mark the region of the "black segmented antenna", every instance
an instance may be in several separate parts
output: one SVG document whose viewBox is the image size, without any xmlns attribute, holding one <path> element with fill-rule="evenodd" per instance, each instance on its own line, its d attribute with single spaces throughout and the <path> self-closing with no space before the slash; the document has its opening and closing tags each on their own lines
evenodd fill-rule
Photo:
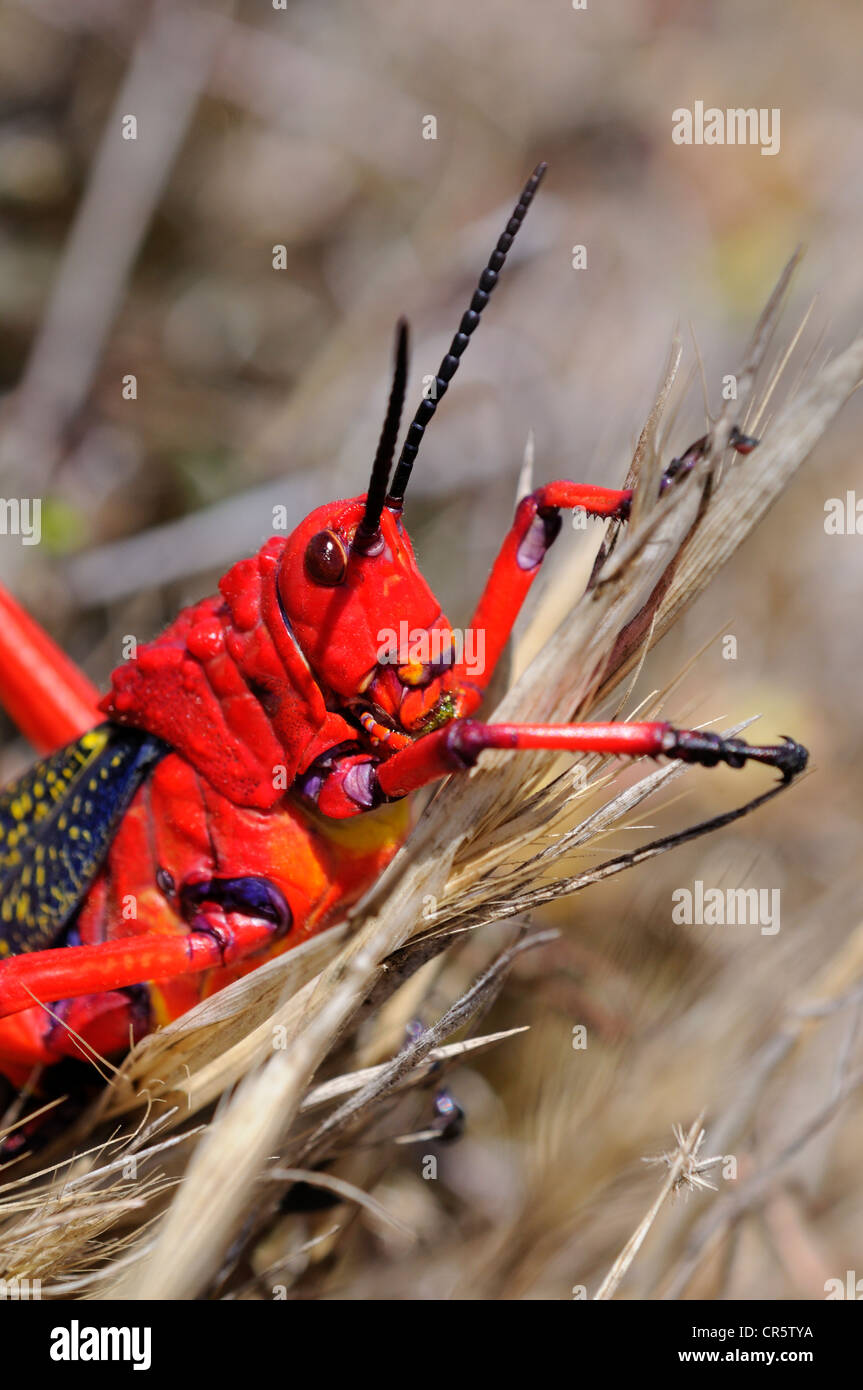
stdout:
<svg viewBox="0 0 863 1390">
<path fill-rule="evenodd" d="M 367 551 L 379 537 L 381 516 L 386 497 L 390 472 L 397 442 L 406 388 L 408 363 L 408 324 L 403 318 L 397 324 L 393 380 L 386 415 L 370 477 L 364 513 L 354 539 L 354 545 L 362 551 Z"/>
<path fill-rule="evenodd" d="M 462 355 L 496 284 L 507 254 L 522 223 L 547 166 L 544 162 L 537 166 L 524 188 L 517 204 L 482 274 L 468 310 L 463 316 L 458 330 L 439 368 L 429 395 L 424 397 L 409 428 L 385 505 L 400 512 L 415 458 L 426 428 L 458 367 Z"/>
</svg>

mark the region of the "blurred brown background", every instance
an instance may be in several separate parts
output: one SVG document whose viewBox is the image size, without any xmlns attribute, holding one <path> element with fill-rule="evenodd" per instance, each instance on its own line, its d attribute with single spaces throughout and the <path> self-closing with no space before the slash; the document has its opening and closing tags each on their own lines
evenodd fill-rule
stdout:
<svg viewBox="0 0 863 1390">
<path fill-rule="evenodd" d="M 423 566 L 452 620 L 464 625 L 511 514 L 526 435 L 536 434 L 536 478 L 621 483 L 677 326 L 692 364 L 691 323 L 716 409 L 757 314 L 790 251 L 804 241 L 786 337 L 818 296 L 787 380 L 843 346 L 860 327 L 863 13 L 853 1 L 238 4 L 232 7 L 37 0 L 0 5 L 0 459 L 3 496 L 43 496 L 43 539 L 35 548 L 0 537 L 0 574 L 101 685 L 131 632 L 144 641 L 269 534 L 272 504 L 284 501 L 297 520 L 317 502 L 363 491 L 387 392 L 393 322 L 404 312 L 413 324 L 412 400 L 435 370 L 487 255 L 533 163 L 551 167 L 511 263 L 424 446 L 407 514 Z M 635 696 L 666 683 L 702 651 L 667 712 L 679 722 L 760 714 L 759 738 L 789 732 L 813 749 L 813 775 L 753 820 L 599 887 L 552 911 L 563 940 L 511 980 L 494 1022 L 534 1028 L 455 1080 L 469 1134 L 442 1155 L 442 1197 L 417 1178 L 415 1154 L 395 1166 L 381 1194 L 424 1230 L 422 1255 L 400 1251 L 389 1234 L 367 1230 L 333 1296 L 568 1298 L 574 1284 L 593 1292 L 661 1181 L 639 1158 L 671 1147 L 670 1125 L 707 1110 L 709 1152 L 734 1152 L 742 1176 L 766 1170 L 861 1064 L 857 1005 L 851 1000 L 762 1076 L 756 1060 L 781 1032 L 785 1008 L 835 963 L 838 999 L 852 995 L 860 956 L 860 537 L 824 534 L 824 501 L 859 485 L 860 403 L 855 397 L 770 518 L 652 657 Z M 620 1296 L 824 1297 L 824 1280 L 863 1270 L 862 1110 L 855 1092 L 778 1168 L 759 1199 L 722 1221 L 687 1267 L 686 1241 L 725 1194 L 698 1193 L 665 1208 Z M 776 937 L 754 927 L 678 928 L 671 921 L 671 891 L 700 877 L 709 886 L 780 887 L 783 926 Z M 756 146 L 678 147 L 671 139 L 671 111 L 700 101 L 780 109 L 781 152 L 765 157 Z M 741 799 L 729 772 L 689 777 L 679 800 L 660 814 L 640 818 L 664 830 Z M 697 375 L 669 442 L 675 453 L 705 427 Z M 756 1087 L 731 1149 L 711 1148 L 710 1128 Z M 564 582 L 568 549 L 598 541 L 565 527 L 547 583 Z M 1 777 L 25 766 L 31 754 L 6 724 Z M 569 1045 L 573 1023 L 588 1023 L 590 1046 Z M 139 123 L 136 142 L 120 138 L 124 115 Z M 733 634 L 737 660 L 723 660 L 720 635 Z M 572 246 L 584 244 L 587 270 L 571 269 Z M 123 377 L 137 376 L 137 400 L 123 400 Z M 273 246 L 286 247 L 286 270 L 273 270 Z M 424 117 L 436 120 L 436 140 L 423 139 Z"/>
</svg>

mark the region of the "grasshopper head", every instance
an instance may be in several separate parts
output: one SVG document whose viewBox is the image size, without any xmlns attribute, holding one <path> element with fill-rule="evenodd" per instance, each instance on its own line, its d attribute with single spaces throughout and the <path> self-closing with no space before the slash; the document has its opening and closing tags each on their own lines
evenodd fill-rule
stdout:
<svg viewBox="0 0 863 1390">
<path fill-rule="evenodd" d="M 389 404 L 366 496 L 316 509 L 296 530 L 286 544 L 277 582 L 282 614 L 314 673 L 324 685 L 347 701 L 371 689 L 376 692 L 380 664 L 387 661 L 382 648 L 389 632 L 449 629 L 437 603 L 417 567 L 411 544 L 401 522 L 403 500 L 420 443 L 441 398 L 445 394 L 497 281 L 511 246 L 546 170 L 544 162 L 535 168 L 482 273 L 474 295 L 434 379 L 434 389 L 423 398 L 412 421 L 390 482 L 407 376 L 407 326 L 402 320 L 397 329 L 395 370 Z M 425 687 L 434 709 L 434 691 L 429 688 L 439 675 L 434 663 L 406 662 L 401 670 L 408 685 Z M 409 718 L 405 727 L 418 728 L 427 710 Z"/>
<path fill-rule="evenodd" d="M 289 537 L 280 564 L 277 583 L 281 610 L 294 638 L 319 682 L 346 701 L 362 693 L 380 662 L 390 659 L 388 634 L 406 622 L 411 629 L 430 629 L 442 618 L 440 605 L 418 568 L 411 543 L 399 516 L 383 507 L 370 543 L 363 528 L 368 514 L 368 495 L 316 508 Z"/>
</svg>

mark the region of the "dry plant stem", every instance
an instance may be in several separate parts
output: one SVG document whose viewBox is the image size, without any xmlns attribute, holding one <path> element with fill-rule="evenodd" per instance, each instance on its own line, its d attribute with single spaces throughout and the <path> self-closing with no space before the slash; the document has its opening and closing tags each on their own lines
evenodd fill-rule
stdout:
<svg viewBox="0 0 863 1390">
<path fill-rule="evenodd" d="M 247 1080 L 213 1127 L 190 1167 L 189 1180 L 165 1221 L 156 1248 L 130 1289 L 137 1296 L 194 1297 L 229 1245 L 265 1153 L 272 1150 L 276 1136 L 286 1131 L 301 1100 L 307 1077 L 329 1046 L 323 1018 L 331 1027 L 330 1040 L 365 993 L 379 963 L 413 933 L 424 895 L 440 896 L 455 853 L 462 848 L 479 826 L 505 819 L 505 807 L 517 804 L 529 769 L 521 759 L 485 758 L 481 776 L 469 776 L 431 804 L 407 850 L 398 855 L 372 895 L 367 909 L 375 913 L 344 953 L 349 961 L 369 945 L 365 990 L 358 982 L 345 998 L 340 975 L 348 961 L 327 970 L 291 1056 L 274 1058 Z M 662 515 L 651 529 L 651 544 L 639 548 L 628 562 L 611 557 L 615 575 L 609 582 L 590 590 L 570 619 L 504 700 L 499 718 L 566 719 L 576 703 L 583 706 L 596 694 L 617 636 L 634 611 L 640 610 L 690 530 L 699 504 L 693 489 L 676 488 L 653 509 Z M 859 340 L 821 374 L 785 419 L 781 413 L 768 440 L 761 447 L 757 476 L 737 468 L 724 481 L 699 521 L 701 564 L 686 566 L 686 556 L 664 601 L 669 613 L 700 591 L 785 484 L 856 384 L 863 370 L 863 340 Z"/>
<path fill-rule="evenodd" d="M 692 1125 L 672 1164 L 660 1190 L 645 1216 L 618 1256 L 594 1297 L 594 1301 L 610 1300 L 630 1267 L 663 1205 L 676 1186 L 694 1153 L 701 1134 L 701 1114 Z"/>
<path fill-rule="evenodd" d="M 690 1237 L 683 1255 L 661 1296 L 665 1300 L 674 1300 L 681 1297 L 706 1250 L 729 1223 L 735 1221 L 763 1200 L 780 1178 L 784 1167 L 835 1117 L 845 1100 L 863 1086 L 863 1073 L 858 1073 L 846 1080 L 837 1093 L 803 1126 L 795 1137 L 761 1169 L 741 1185 L 741 1190 L 713 1206 L 703 1217 Z"/>
<path fill-rule="evenodd" d="M 775 330 L 792 277 L 802 257 L 802 248 L 798 246 L 786 264 L 757 323 L 742 370 L 737 373 L 737 400 L 726 400 L 714 427 L 712 457 L 715 464 L 728 446 L 728 438 L 738 416 L 745 419 L 754 392 L 755 382 Z"/>
<path fill-rule="evenodd" d="M 322 1149 L 328 1148 L 345 1129 L 359 1118 L 367 1107 L 387 1094 L 425 1058 L 433 1048 L 439 1047 L 445 1039 L 470 1019 L 497 994 L 511 965 L 521 953 L 556 940 L 559 934 L 555 931 L 543 931 L 529 937 L 523 937 L 498 956 L 471 989 L 437 1021 L 406 1047 L 360 1091 L 324 1121 L 298 1151 L 295 1161 L 304 1162 L 313 1153 L 318 1157 Z"/>
<path fill-rule="evenodd" d="M 755 1114 L 765 1085 L 778 1068 L 803 1042 L 812 1037 L 823 1019 L 857 999 L 863 969 L 863 923 L 851 936 L 836 958 L 825 967 L 805 1000 L 796 1000 L 790 1006 L 778 1029 L 757 1052 L 737 1089 L 734 1102 L 710 1128 L 710 1146 L 724 1152 L 729 1151 Z M 815 1005 L 810 1002 L 813 994 L 820 1002 Z"/>
<path fill-rule="evenodd" d="M 229 989 L 215 995 L 159 1031 L 146 1037 L 129 1055 L 113 1087 L 102 1096 L 83 1123 L 93 1125 L 106 1116 L 111 1117 L 138 1107 L 146 1099 L 166 1105 L 180 1104 L 187 1115 L 216 1098 L 229 1085 L 240 1080 L 255 1060 L 263 1060 L 271 1054 L 274 1026 L 290 1024 L 303 999 L 302 990 L 310 985 L 347 937 L 346 927 L 335 927 L 260 967 L 252 976 L 246 976 Z"/>
<path fill-rule="evenodd" d="M 529 1030 L 527 1024 L 522 1026 L 440 1047 L 433 1047 L 416 1067 L 402 1079 L 408 1087 L 423 1081 L 434 1070 L 440 1066 L 461 1059 L 467 1054 L 479 1051 Z M 389 1064 L 380 1064 L 337 1077 L 314 1088 L 306 1094 L 300 1108 L 300 1113 L 305 1113 L 374 1083 L 377 1079 L 385 1079 L 389 1068 Z"/>
<path fill-rule="evenodd" d="M 390 1063 L 374 1070 L 374 1074 L 361 1090 L 325 1119 L 308 1137 L 288 1148 L 292 1165 L 320 1162 L 331 1151 L 337 1139 L 362 1120 L 418 1068 L 434 1049 L 438 1048 L 445 1038 L 469 1021 L 496 996 L 511 965 L 522 952 L 557 939 L 558 932 L 546 931 L 527 937 L 522 937 L 498 956 L 471 988 L 434 1024 L 401 1050 Z M 231 1258 L 235 1264 L 268 1223 L 278 1206 L 278 1197 L 273 1197 L 244 1232 L 242 1238 L 231 1251 Z M 227 1277 L 224 1268 L 220 1273 L 220 1281 Z"/>
<path fill-rule="evenodd" d="M 647 604 L 620 632 L 610 664 L 608 687 L 612 687 L 634 665 L 650 628 L 652 640 L 658 640 L 667 628 L 668 621 L 663 622 L 656 631 L 657 616 L 661 614 L 675 583 L 676 572 L 697 530 L 700 540 L 703 533 L 696 525 L 716 487 L 715 471 L 727 448 L 731 430 L 745 412 L 756 378 L 775 328 L 790 281 L 801 255 L 799 249 L 787 263 L 758 321 L 742 367 L 737 373 L 738 399 L 727 401 L 710 432 L 710 452 L 691 477 L 681 479 L 681 487 L 700 485 L 702 494 L 692 531 L 680 539 L 675 556 L 664 570 Z M 656 496 L 662 461 L 655 449 L 650 466 L 642 477 L 641 460 L 648 451 L 641 437 L 634 467 L 644 497 Z M 657 404 L 660 414 L 673 384 L 679 361 L 679 352 L 671 358 L 668 372 Z M 618 551 L 617 564 L 626 564 L 640 540 L 630 527 L 630 535 Z M 616 569 L 614 563 L 605 567 L 601 581 L 595 567 L 591 583 L 606 582 Z M 687 585 L 688 598 L 694 596 Z"/>
<path fill-rule="evenodd" d="M 56 1168 L 55 1182 L 49 1187 L 28 1191 L 29 1178 L 6 1184 L 3 1205 L 4 1224 L 0 1276 L 61 1279 L 66 1270 L 78 1274 L 90 1264 L 108 1258 L 136 1239 L 135 1258 L 147 1248 L 147 1241 L 141 1238 L 146 1231 L 146 1219 L 128 1234 L 107 1240 L 101 1248 L 98 1243 L 120 1219 L 125 1223 L 137 1212 L 143 1217 L 148 1206 L 175 1186 L 178 1179 L 168 1179 L 156 1171 L 145 1177 L 128 1176 L 130 1159 L 136 1147 L 135 1141 L 116 1159 L 75 1177 L 75 1158 Z M 145 1164 L 195 1137 L 195 1130 L 145 1147 L 135 1153 L 135 1174 Z M 60 1297 L 67 1284 L 55 1284 L 53 1290 Z M 93 1283 L 105 1277 L 100 1270 L 93 1275 Z M 64 1261 L 63 1250 L 68 1241 L 69 1259 Z M 146 1139 L 146 1130 L 136 1137 Z"/>
<path fill-rule="evenodd" d="M 77 1176 L 64 1178 L 62 1185 L 63 1196 L 84 1188 L 94 1192 L 103 1180 L 126 1167 L 129 1162 L 130 1155 L 134 1153 L 137 1161 L 142 1163 L 203 1133 L 204 1127 L 200 1126 L 139 1150 L 134 1143 L 127 1146 L 117 1159 Z M 16 1204 L 5 1195 L 14 1191 L 16 1187 L 27 1184 L 32 1180 L 28 1177 L 4 1185 L 4 1216 L 15 1212 Z M 44 1199 L 39 1195 L 28 1198 L 20 1204 L 20 1210 L 39 1209 Z"/>
<path fill-rule="evenodd" d="M 422 967 L 453 945 L 457 930 L 431 932 L 414 940 L 394 953 L 383 962 L 381 977 L 367 998 L 357 1010 L 355 1021 L 358 1025 L 381 1008 L 386 1001 Z"/>
<path fill-rule="evenodd" d="M 783 791 L 788 784 L 780 782 L 768 791 L 739 807 L 679 832 L 675 832 L 650 843 L 639 850 L 622 854 L 581 875 L 559 880 L 542 888 L 531 890 L 520 897 L 488 902 L 480 913 L 466 915 L 464 921 L 473 928 L 533 909 L 560 896 L 567 896 L 690 841 L 727 826 L 751 813 Z"/>
<path fill-rule="evenodd" d="M 276 1273 L 289 1267 L 309 1251 L 330 1240 L 340 1231 L 341 1225 L 336 1222 L 333 1226 L 303 1243 L 263 1270 L 257 1273 L 243 1285 L 224 1294 L 224 1301 L 242 1301 L 245 1295 L 263 1287 Z"/>
<path fill-rule="evenodd" d="M 259 1179 L 292 1126 L 313 1073 L 380 978 L 382 963 L 423 928 L 422 906 L 429 893 L 446 906 L 451 873 L 484 860 L 487 837 L 497 835 L 548 779 L 546 758 L 484 754 L 476 773 L 452 781 L 427 809 L 412 838 L 353 916 L 360 929 L 316 978 L 305 983 L 294 1000 L 289 1048 L 266 1055 L 267 1016 L 257 1016 L 255 1048 L 242 1056 L 242 1039 L 232 1042 L 238 1054 L 223 1074 L 224 1086 L 236 1081 L 240 1068 L 252 1068 L 216 1116 L 187 1169 L 187 1177 L 137 1267 L 131 1265 L 109 1292 L 133 1297 L 190 1298 L 210 1286 L 252 1203 Z M 703 476 L 646 501 L 625 543 L 617 547 L 591 588 L 495 712 L 498 719 L 556 721 L 587 713 L 642 656 L 645 641 L 657 640 L 678 612 L 701 590 L 776 498 L 863 373 L 863 338 L 817 375 L 803 395 L 780 410 L 756 455 L 725 473 L 703 507 Z M 242 1026 L 236 1016 L 206 1029 L 208 1095 L 218 1093 L 220 1030 Z M 645 613 L 644 632 L 622 649 L 617 640 L 635 616 Z M 489 879 L 489 903 L 474 905 L 477 912 L 498 913 L 494 880 Z M 557 895 L 584 884 L 585 875 L 558 881 Z M 198 1083 L 193 1069 L 186 1091 L 197 1103 Z M 436 925 L 444 932 L 453 919 L 442 907 Z M 195 1013 L 186 1020 L 185 1037 L 195 1042 Z M 176 1039 L 175 1069 L 179 1066 L 185 1045 Z M 619 871 L 619 860 L 599 873 Z M 255 975 L 246 995 L 253 999 Z"/>
<path fill-rule="evenodd" d="M 355 1007 L 363 985 L 376 964 L 372 956 L 359 949 L 341 969 L 335 986 L 308 1026 L 292 1043 L 291 1050 L 274 1054 L 270 1061 L 242 1082 L 236 1095 L 211 1127 L 194 1158 L 187 1181 L 165 1219 L 153 1253 L 131 1288 L 119 1292 L 143 1299 L 175 1299 L 192 1297 L 219 1265 L 221 1254 L 242 1222 L 259 1173 L 284 1130 L 284 1114 L 295 1114 L 310 1077 Z M 178 1245 L 189 1249 L 190 1256 L 170 1269 L 159 1256 Z M 223 1135 L 225 1116 L 230 1115 L 238 1144 L 230 1162 Z M 218 1207 L 221 1219 L 217 1225 L 207 1223 L 205 1213 Z"/>
<path fill-rule="evenodd" d="M 29 486 L 37 487 L 37 469 L 43 482 L 64 432 L 84 402 L 131 269 L 206 81 L 223 29 L 222 16 L 163 1 L 154 7 L 148 26 L 137 43 L 131 63 L 109 116 L 84 198 L 80 204 L 51 300 L 14 402 L 14 410 L 0 447 L 4 463 L 20 468 L 26 465 Z M 123 119 L 127 112 L 135 112 L 145 138 L 133 144 L 118 137 Z M 82 286 L 94 287 L 95 292 L 81 295 Z"/>
<path fill-rule="evenodd" d="M 863 925 L 859 925 L 835 957 L 825 966 L 809 992 L 792 1002 L 775 1033 L 765 1042 L 753 1059 L 732 1104 L 710 1127 L 710 1146 L 718 1151 L 732 1152 L 756 1114 L 767 1084 L 782 1065 L 817 1035 L 823 1021 L 841 1009 L 855 1005 L 860 994 L 863 969 Z M 714 1235 L 713 1230 L 699 1225 L 685 1240 L 681 1264 L 677 1264 L 661 1297 L 680 1297 Z M 836 1103 L 845 1081 L 841 1079 L 832 1103 Z M 740 1213 L 728 1215 L 726 1226 L 738 1219 Z"/>
<path fill-rule="evenodd" d="M 781 412 L 772 429 L 746 464 L 739 464 L 728 471 L 712 497 L 707 520 L 710 529 L 701 528 L 707 544 L 687 547 L 672 579 L 650 616 L 657 615 L 655 640 L 659 640 L 731 556 L 739 543 L 757 524 L 827 428 L 842 403 L 855 389 L 863 372 L 863 339 L 857 339 L 845 352 L 828 364 L 796 401 Z M 608 675 L 597 695 L 601 700 L 638 661 L 638 647 L 620 652 L 621 664 Z M 744 486 L 743 471 L 749 467 L 759 469 L 757 477 L 765 482 L 764 488 Z"/>
<path fill-rule="evenodd" d="M 654 446 L 661 421 L 678 374 L 683 350 L 679 337 L 675 334 L 661 386 L 638 439 L 628 474 L 623 484 L 624 488 L 636 488 L 646 455 Z M 595 584 L 614 546 L 622 535 L 623 527 L 619 522 L 609 526 L 597 554 L 587 586 L 590 590 Z M 644 493 L 637 491 L 633 501 L 631 519 L 637 526 L 646 504 L 646 489 Z"/>
<path fill-rule="evenodd" d="M 271 1170 L 269 1175 L 272 1179 L 281 1183 L 304 1183 L 332 1193 L 347 1201 L 352 1202 L 364 1208 L 384 1223 L 392 1226 L 413 1243 L 417 1241 L 416 1233 L 382 1204 L 354 1184 L 348 1182 L 335 1176 L 307 1169 L 279 1167 Z"/>
<path fill-rule="evenodd" d="M 26 1087 L 9 1107 L 0 1120 L 0 1143 L 21 1126 L 49 1112 L 62 1103 L 63 1097 L 56 1098 L 19 1118 L 25 1103 L 30 1096 L 30 1092 Z M 6 1165 L 0 1163 L 0 1173 Z"/>
<path fill-rule="evenodd" d="M 766 413 L 769 402 L 793 355 L 814 309 L 816 300 L 813 298 L 783 354 L 782 358 L 776 367 L 761 399 L 758 404 L 757 414 L 750 420 L 747 412 L 745 419 L 744 432 L 756 436 L 762 420 Z"/>
</svg>

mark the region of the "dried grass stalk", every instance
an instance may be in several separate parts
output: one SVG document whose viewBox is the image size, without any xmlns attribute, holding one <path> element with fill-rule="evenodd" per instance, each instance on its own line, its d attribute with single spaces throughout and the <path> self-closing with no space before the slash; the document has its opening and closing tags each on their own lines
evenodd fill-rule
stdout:
<svg viewBox="0 0 863 1390">
<path fill-rule="evenodd" d="M 393 968 L 394 954 L 416 938 L 445 945 L 453 931 L 575 890 L 596 879 L 596 873 L 548 879 L 562 857 L 622 820 L 640 800 L 685 772 L 675 765 L 653 773 L 572 828 L 573 810 L 607 780 L 608 764 L 597 758 L 580 760 L 591 779 L 586 790 L 570 769 L 551 778 L 547 757 L 486 753 L 474 773 L 453 781 L 430 803 L 409 842 L 344 927 L 255 973 L 135 1049 L 91 1123 L 135 1106 L 143 1095 L 158 1106 L 181 1104 L 188 1114 L 234 1087 L 200 1137 L 172 1203 L 119 1267 L 108 1264 L 93 1292 L 129 1298 L 183 1299 L 212 1292 L 227 1253 L 262 1198 L 262 1179 L 273 1184 L 272 1159 L 278 1153 L 282 1169 L 295 1170 L 312 1147 L 318 1160 L 327 1150 L 327 1120 L 313 1143 L 293 1126 L 310 1102 L 312 1077 L 338 1041 L 357 1025 L 365 1000 L 403 978 Z M 720 473 L 718 466 L 732 421 L 726 414 L 714 426 L 712 454 L 685 484 L 657 499 L 655 435 L 679 359 L 673 361 L 635 456 L 645 484 L 629 530 L 604 548 L 590 586 L 496 711 L 500 719 L 549 721 L 585 717 L 601 703 L 718 571 L 784 488 L 863 375 L 863 340 L 859 338 L 778 411 L 755 456 Z M 738 377 L 748 395 L 761 364 L 793 263 L 789 264 L 766 310 Z M 402 1076 L 400 1062 L 367 1081 L 358 1096 L 381 1097 L 377 1083 Z M 58 1252 L 58 1269 L 72 1259 L 74 1241 Z M 285 1030 L 287 1046 L 273 1049 L 275 1027 Z M 158 1122 L 166 1128 L 183 1117 L 181 1108 Z M 548 831 L 564 825 L 567 831 L 549 845 Z M 431 896 L 437 905 L 431 925 L 424 910 Z M 343 1114 L 355 1119 L 357 1095 Z M 457 1006 L 446 1026 L 457 1027 Z"/>
</svg>

